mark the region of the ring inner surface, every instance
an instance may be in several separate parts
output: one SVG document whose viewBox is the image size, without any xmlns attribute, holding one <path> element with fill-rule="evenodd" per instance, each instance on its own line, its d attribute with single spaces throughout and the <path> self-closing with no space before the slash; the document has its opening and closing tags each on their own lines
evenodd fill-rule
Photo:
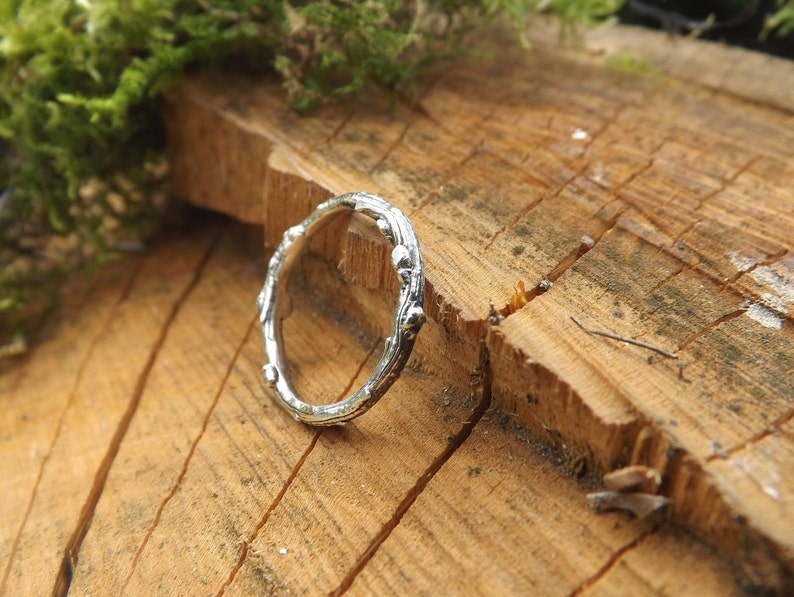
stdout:
<svg viewBox="0 0 794 597">
<path fill-rule="evenodd" d="M 302 401 L 312 405 L 323 405 L 339 402 L 356 390 L 367 380 L 383 352 L 383 343 L 391 328 L 398 287 L 397 277 L 389 261 L 391 245 L 379 231 L 371 218 L 343 209 L 320 220 L 318 228 L 310 231 L 304 247 L 293 255 L 285 291 L 276 307 L 282 318 L 282 345 L 292 386 Z"/>
</svg>

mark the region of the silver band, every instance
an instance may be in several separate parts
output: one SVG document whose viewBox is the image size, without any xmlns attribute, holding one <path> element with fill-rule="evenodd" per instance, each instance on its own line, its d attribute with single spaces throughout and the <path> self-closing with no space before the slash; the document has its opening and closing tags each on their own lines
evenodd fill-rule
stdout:
<svg viewBox="0 0 794 597">
<path fill-rule="evenodd" d="M 423 308 L 424 292 L 423 262 L 415 232 L 407 217 L 398 209 L 380 197 L 364 192 L 357 192 L 332 198 L 320 204 L 313 213 L 301 223 L 288 229 L 271 259 L 264 285 L 257 299 L 263 336 L 266 361 L 263 370 L 264 379 L 275 391 L 284 406 L 297 419 L 312 425 L 331 425 L 345 422 L 363 413 L 382 397 L 399 376 L 411 353 L 415 339 L 425 320 Z M 343 400 L 332 404 L 315 406 L 303 402 L 296 394 L 288 376 L 282 338 L 282 322 L 284 316 L 279 309 L 281 293 L 285 291 L 288 276 L 298 257 L 310 238 L 322 227 L 321 220 L 342 209 L 351 209 L 374 219 L 379 229 L 393 246 L 391 260 L 401 285 L 391 333 L 385 342 L 384 352 L 373 372 L 363 386 Z"/>
</svg>

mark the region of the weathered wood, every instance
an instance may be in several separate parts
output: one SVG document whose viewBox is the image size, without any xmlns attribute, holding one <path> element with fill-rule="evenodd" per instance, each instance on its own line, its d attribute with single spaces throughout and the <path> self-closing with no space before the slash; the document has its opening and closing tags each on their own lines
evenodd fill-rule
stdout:
<svg viewBox="0 0 794 597">
<path fill-rule="evenodd" d="M 264 390 L 260 372 L 262 357 L 253 300 L 265 274 L 260 232 L 214 217 L 104 271 L 85 301 L 79 294 L 30 355 L 0 379 L 0 475 L 10 482 L 0 506 L 1 594 L 161 594 L 458 593 L 734 595 L 747 583 L 783 593 L 792 585 L 792 421 L 791 234 L 794 211 L 791 188 L 792 114 L 658 74 L 630 75 L 605 68 L 602 60 L 544 45 L 527 54 L 503 41 L 486 41 L 498 61 L 464 58 L 423 81 L 415 111 L 374 91 L 352 106 L 330 107 L 307 119 L 289 113 L 277 84 L 222 78 L 181 82 L 166 105 L 174 156 L 174 187 L 195 202 L 264 223 L 269 246 L 328 195 L 361 188 L 381 193 L 409 213 L 422 243 L 428 281 L 427 322 L 405 374 L 375 408 L 344 428 L 315 431 L 295 423 Z M 368 371 L 393 309 L 394 280 L 379 235 L 355 220 L 337 224 L 302 262 L 292 282 L 293 314 L 284 322 L 295 384 L 312 400 L 330 400 Z M 604 471 L 628 463 L 646 464 L 662 472 L 662 492 L 674 499 L 670 518 L 714 543 L 723 556 L 667 523 L 662 513 L 642 521 L 587 510 L 585 492 L 569 475 Z M 575 314 L 591 327 L 646 341 L 679 355 L 675 362 L 636 346 L 585 334 L 569 317 Z M 490 300 L 507 317 L 496 327 L 488 322 Z"/>
<path fill-rule="evenodd" d="M 794 341 L 789 311 L 792 301 L 794 206 L 791 194 L 794 117 L 787 111 L 655 72 L 629 74 L 605 66 L 602 59 L 539 44 L 528 54 L 500 40 L 485 40 L 479 48 L 498 59 L 463 58 L 425 80 L 416 108 L 386 109 L 389 99 L 373 91 L 352 107 L 331 107 L 307 119 L 290 114 L 274 84 L 210 78 L 182 82 L 167 107 L 172 138 L 189 147 L 203 114 L 217 126 L 264 138 L 273 148 L 262 180 L 266 238 L 273 245 L 284 228 L 306 216 L 314 199 L 362 188 L 388 197 L 411 216 L 420 237 L 427 266 L 429 314 L 462 344 L 478 345 L 491 300 L 506 319 L 488 332 L 494 400 L 540 437 L 567 450 L 573 466 L 604 471 L 629 463 L 649 464 L 663 473 L 662 491 L 673 499 L 672 518 L 715 544 L 741 564 L 751 581 L 767 587 L 791 586 L 794 561 L 791 437 L 785 430 L 794 413 Z M 585 334 L 570 317 L 576 315 L 590 327 L 641 340 L 677 355 L 676 361 L 640 348 Z M 216 209 L 235 212 L 218 174 L 205 180 Z M 356 233 L 351 236 L 350 256 L 370 254 L 376 245 Z M 372 280 L 359 273 L 362 284 L 376 286 L 387 266 L 372 258 Z M 193 196 L 189 179 L 176 183 L 186 197 Z M 220 133 L 215 151 L 225 153 L 227 133 Z M 192 153 L 174 155 L 176 168 Z M 433 367 L 444 373 L 444 363 L 435 358 Z"/>
<path fill-rule="evenodd" d="M 659 519 L 628 523 L 591 514 L 581 499 L 581 488 L 525 443 L 518 442 L 509 416 L 490 412 L 471 437 L 439 473 L 352 586 L 352 595 L 395 595 L 420 594 L 438 580 L 438 570 L 446 571 L 445 592 L 449 594 L 514 595 L 523 594 L 595 595 L 680 594 L 742 594 L 730 579 L 735 570 L 713 557 L 713 552 L 684 534 L 659 529 Z"/>
<path fill-rule="evenodd" d="M 261 233 L 218 219 L 157 244 L 143 260 L 128 258 L 99 280 L 89 299 L 50 329 L 53 340 L 80 339 L 80 331 L 97 317 L 113 322 L 93 335 L 94 350 L 55 372 L 46 369 L 51 343 L 40 344 L 20 367 L 21 375 L 36 374 L 44 380 L 79 377 L 95 391 L 63 405 L 63 392 L 37 396 L 41 404 L 62 405 L 63 424 L 45 435 L 52 445 L 49 461 L 36 460 L 23 468 L 40 474 L 37 487 L 8 496 L 17 503 L 17 516 L 4 510 L 3 561 L 11 564 L 2 591 L 9 595 L 47 594 L 53 588 L 67 544 L 74 546 L 69 594 L 324 594 L 349 590 L 350 594 L 393 593 L 493 594 L 497 590 L 532 588 L 535 595 L 562 595 L 618 585 L 628 592 L 687 594 L 693 589 L 669 584 L 683 577 L 697 584 L 698 595 L 740 595 L 729 563 L 685 536 L 661 531 L 662 518 L 634 521 L 591 513 L 576 482 L 564 475 L 564 457 L 514 427 L 510 416 L 483 410 L 488 406 L 487 379 L 475 373 L 481 355 L 450 343 L 459 371 L 450 381 L 428 366 L 446 330 L 431 319 L 417 346 L 418 354 L 392 389 L 368 415 L 338 429 L 313 430 L 295 422 L 265 393 L 260 374 L 262 351 L 253 300 L 263 275 Z M 307 257 L 298 269 L 291 292 L 294 307 L 285 327 L 296 386 L 309 398 L 329 398 L 365 375 L 374 358 L 380 330 L 358 327 L 347 302 L 365 305 L 362 321 L 387 320 L 391 293 L 351 286 L 331 262 Z M 4 409 L 2 447 L 4 474 L 14 472 L 9 456 L 25 454 L 42 440 L 27 433 L 12 434 L 29 399 L 4 385 Z M 104 459 L 112 464 L 91 508 L 82 509 Z M 149 346 L 148 358 L 124 362 L 138 344 Z M 159 331 L 145 343 L 141 327 L 149 319 Z M 83 524 L 87 531 L 79 547 L 69 539 Z M 108 456 L 108 434 L 117 438 L 117 453 Z M 132 409 L 135 415 L 125 422 L 119 413 Z M 23 521 L 26 499 L 33 505 Z"/>
<path fill-rule="evenodd" d="M 698 85 L 712 88 L 722 93 L 727 92 L 754 102 L 760 102 L 789 113 L 794 112 L 794 96 L 791 92 L 791 81 L 794 76 L 794 63 L 764 54 L 731 47 L 723 44 L 671 36 L 663 38 L 657 33 L 642 27 L 623 26 L 612 28 L 597 28 L 587 33 L 583 44 L 589 51 L 601 54 L 618 65 L 621 61 L 631 66 L 638 58 L 642 63 L 634 66 L 641 68 L 643 63 Z"/>
<path fill-rule="evenodd" d="M 3 456 L 16 460 L 3 469 L 11 487 L 25 489 L 3 501 L 8 510 L 2 526 L 10 532 L 4 538 L 3 584 L 22 594 L 42 594 L 51 591 L 65 549 L 73 542 L 79 542 L 101 488 L 102 476 L 106 474 L 130 417 L 171 311 L 176 307 L 196 275 L 199 262 L 211 239 L 204 231 L 192 237 L 163 246 L 160 254 L 140 261 L 128 260 L 123 268 L 111 268 L 114 283 L 101 285 L 95 296 L 89 295 L 91 307 L 80 310 L 78 301 L 69 301 L 60 315 L 64 320 L 51 340 L 36 351 L 37 356 L 21 366 L 21 379 L 3 398 Z M 12 471 L 16 467 L 27 479 L 18 481 Z M 29 446 L 27 450 L 15 449 L 8 441 Z M 55 363 L 46 357 L 54 348 Z M 72 318 L 73 310 L 77 310 L 80 316 Z M 41 549 L 48 544 L 57 549 Z"/>
</svg>

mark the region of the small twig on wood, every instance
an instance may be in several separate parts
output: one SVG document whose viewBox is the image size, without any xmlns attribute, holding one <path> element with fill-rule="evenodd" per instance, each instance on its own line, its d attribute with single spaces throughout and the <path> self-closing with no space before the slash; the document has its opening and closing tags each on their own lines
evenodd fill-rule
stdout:
<svg viewBox="0 0 794 597">
<path fill-rule="evenodd" d="M 650 344 L 643 341 L 628 337 L 621 336 L 607 331 L 595 330 L 589 329 L 576 315 L 570 315 L 571 319 L 583 330 L 590 335 L 598 335 L 637 346 L 650 350 L 665 357 L 673 359 L 678 359 L 677 355 L 661 348 Z"/>
</svg>

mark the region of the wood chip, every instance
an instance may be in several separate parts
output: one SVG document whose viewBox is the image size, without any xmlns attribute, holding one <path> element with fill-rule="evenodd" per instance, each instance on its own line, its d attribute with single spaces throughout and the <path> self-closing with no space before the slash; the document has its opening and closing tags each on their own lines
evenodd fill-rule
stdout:
<svg viewBox="0 0 794 597">
<path fill-rule="evenodd" d="M 597 512 L 601 512 L 613 510 L 622 510 L 631 512 L 640 519 L 644 518 L 663 507 L 672 502 L 669 498 L 663 496 L 659 496 L 643 493 L 623 493 L 612 491 L 589 493 L 587 497 L 591 507 Z"/>
<path fill-rule="evenodd" d="M 603 480 L 608 490 L 618 492 L 627 492 L 641 489 L 646 493 L 655 493 L 661 483 L 661 475 L 656 469 L 643 465 L 632 465 L 611 472 L 604 475 Z"/>
</svg>

